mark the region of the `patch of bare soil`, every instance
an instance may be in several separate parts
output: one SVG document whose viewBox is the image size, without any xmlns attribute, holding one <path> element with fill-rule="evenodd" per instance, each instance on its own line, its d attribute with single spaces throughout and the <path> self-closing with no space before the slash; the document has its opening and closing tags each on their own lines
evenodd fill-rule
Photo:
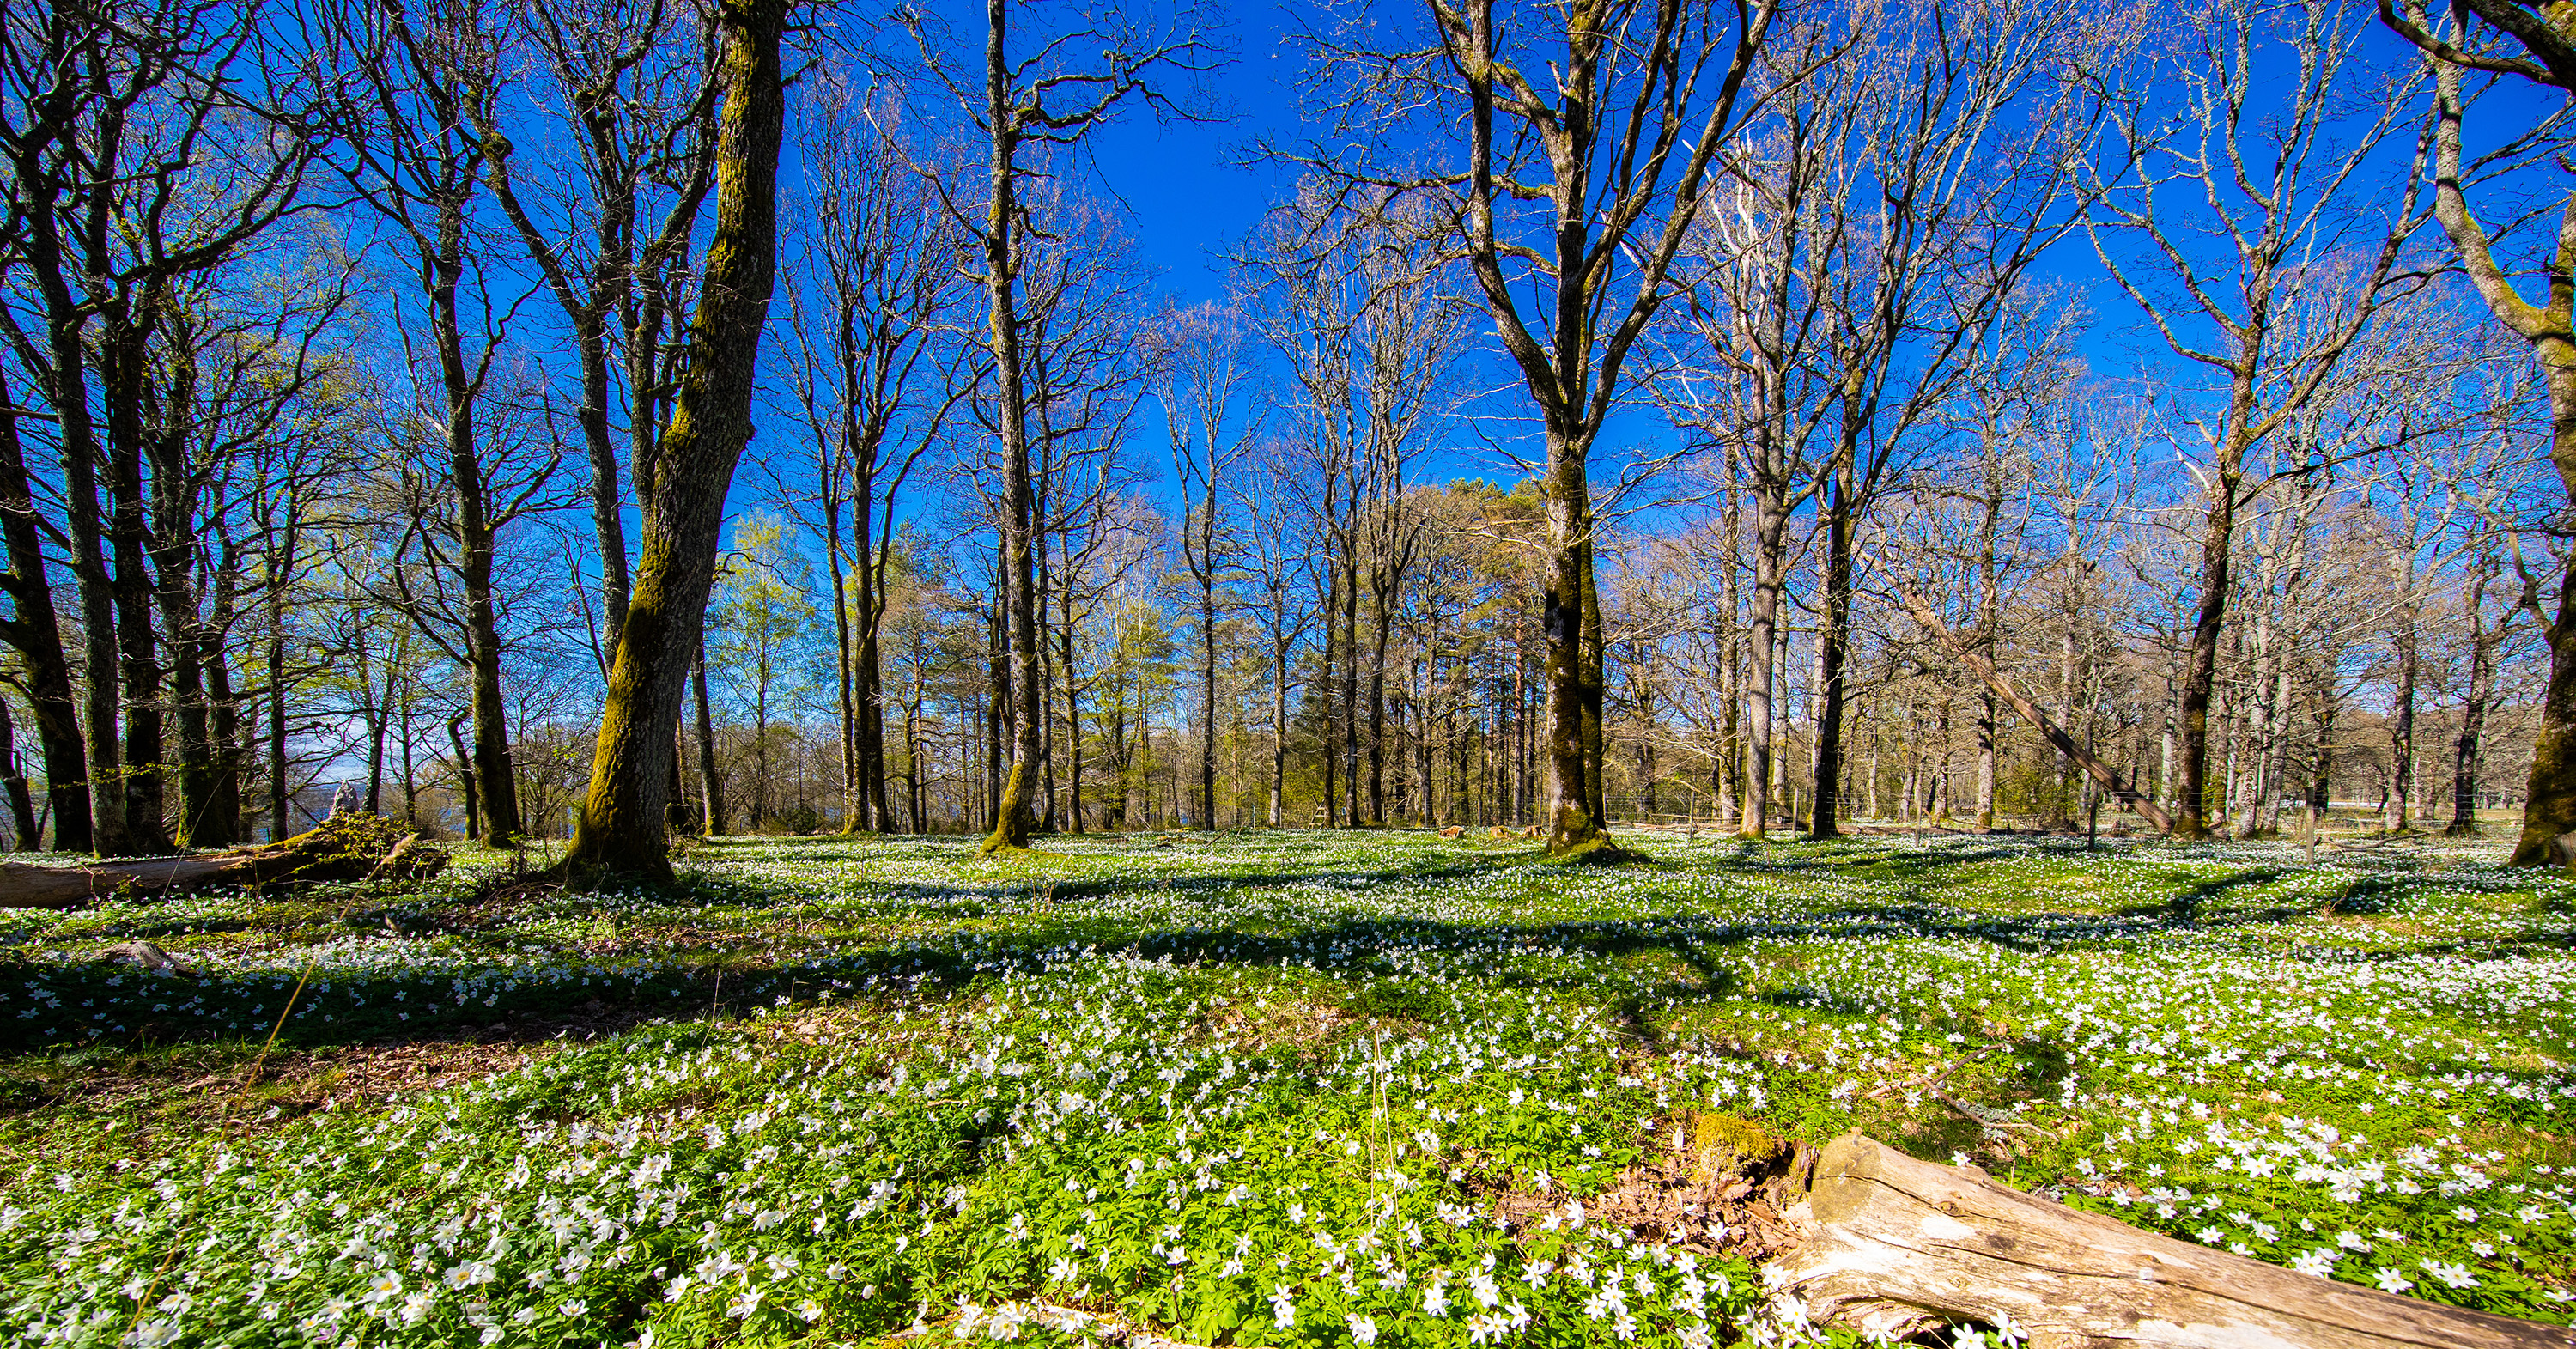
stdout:
<svg viewBox="0 0 2576 1349">
<path fill-rule="evenodd" d="M 90 1115 L 127 1114 L 156 1125 L 257 1127 L 320 1111 L 374 1107 L 399 1094 L 451 1086 L 499 1074 L 578 1043 L 627 1030 L 651 1018 L 641 1009 L 593 1001 L 581 1007 L 543 1016 L 510 1016 L 487 1025 L 452 1027 L 412 1040 L 309 1047 L 200 1044 L 63 1061 L 22 1061 L 0 1075 L 0 1121 L 29 1120 L 58 1110 Z"/>
<path fill-rule="evenodd" d="M 1586 1226 L 1620 1226 L 1641 1242 L 1676 1245 L 1703 1256 L 1737 1255 L 1757 1264 L 1798 1243 L 1805 1235 L 1788 1211 L 1804 1198 L 1817 1151 L 1805 1143 L 1771 1138 L 1739 1119 L 1710 1114 L 1684 1117 L 1658 1127 L 1655 1154 L 1625 1171 L 1599 1196 L 1581 1201 L 1514 1188 L 1492 1196 L 1493 1209 L 1515 1235 L 1573 1221 L 1578 1213 Z"/>
<path fill-rule="evenodd" d="M 126 1061 L 61 1066 L 40 1079 L 26 1080 L 0 1104 L 0 1118 L 68 1108 L 85 1114 L 135 1113 L 166 1125 L 264 1122 L 326 1110 L 373 1106 L 398 1094 L 448 1086 L 492 1076 L 554 1052 L 561 1041 L 496 1039 L 460 1039 L 273 1050 L 264 1057 L 237 1053 L 220 1062 L 194 1056 L 137 1056 Z"/>
</svg>

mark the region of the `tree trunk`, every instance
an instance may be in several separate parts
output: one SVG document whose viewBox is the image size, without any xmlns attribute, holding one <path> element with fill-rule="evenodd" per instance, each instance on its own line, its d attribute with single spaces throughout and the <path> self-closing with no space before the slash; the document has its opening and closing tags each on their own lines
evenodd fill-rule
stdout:
<svg viewBox="0 0 2576 1349">
<path fill-rule="evenodd" d="M 1979 608 L 1977 642 L 1990 661 L 1997 660 L 2000 571 L 1998 540 L 2003 493 L 1999 474 L 1989 447 L 1987 492 L 1980 500 L 1981 511 L 1978 535 Z M 1995 794 L 1997 785 L 1999 720 L 1996 695 L 1988 688 L 1980 698 L 1976 731 L 1978 744 L 1977 828 L 1990 831 L 1995 825 Z"/>
<path fill-rule="evenodd" d="M 843 780 L 842 834 L 857 833 L 865 828 L 866 806 L 861 784 L 858 719 L 855 695 L 856 670 L 849 589 L 839 517 L 840 501 L 840 468 L 827 457 L 818 486 L 834 622 L 835 679 L 839 717 L 838 747 Z"/>
<path fill-rule="evenodd" d="M 481 803 L 476 774 L 463 736 L 462 725 L 471 718 L 471 706 L 460 709 L 448 719 L 446 725 L 466 816 L 466 836 L 480 836 Z M 287 817 L 290 799 L 283 787 L 283 772 L 278 775 L 277 800 L 277 818 L 271 832 L 276 839 L 283 840 L 292 826 Z M 278 743 L 282 743 L 283 730 L 277 730 Z"/>
<path fill-rule="evenodd" d="M 696 717 L 698 770 L 703 808 L 700 828 L 709 836 L 721 836 L 729 832 L 724 803 L 722 778 L 719 771 L 705 665 L 702 637 L 700 648 L 692 654 L 691 665 Z"/>
<path fill-rule="evenodd" d="M 1271 702 L 1272 744 L 1270 758 L 1267 822 L 1271 829 L 1281 828 L 1286 764 L 1288 654 L 1289 644 L 1273 640 L 1274 681 Z"/>
<path fill-rule="evenodd" d="M 1597 657 L 1597 598 L 1593 592 L 1592 518 L 1584 449 L 1554 427 L 1549 429 L 1545 503 L 1547 572 L 1542 596 L 1548 772 L 1545 829 L 1548 852 L 1556 855 L 1607 839 L 1601 818 L 1597 779 L 1600 691 Z"/>
<path fill-rule="evenodd" d="M 474 414 L 483 379 L 466 368 L 458 309 L 465 226 L 461 199 L 442 200 L 438 217 L 438 243 L 431 260 L 431 321 L 445 395 L 447 455 L 458 504 L 457 543 L 462 555 L 460 580 L 466 596 L 466 655 L 474 728 L 472 749 L 480 799 L 481 838 L 492 847 L 507 847 L 523 833 L 509 753 L 501 672 L 501 642 L 494 585 L 495 535 L 489 516 L 490 498 L 477 443 Z"/>
<path fill-rule="evenodd" d="M 1062 670 L 1062 684 L 1065 714 L 1065 741 L 1067 748 L 1067 812 L 1072 833 L 1086 833 L 1088 825 L 1083 796 L 1084 761 L 1080 697 L 1085 685 L 1077 676 L 1076 650 L 1077 628 L 1070 563 L 1063 570 L 1063 590 L 1059 610 L 1063 620 L 1053 636 L 1058 663 Z"/>
<path fill-rule="evenodd" d="M 174 839 L 182 847 L 226 847 L 236 842 L 230 823 L 214 810 L 219 775 L 206 695 L 207 666 L 222 663 L 222 630 L 203 613 L 204 585 L 197 566 L 205 531 L 198 517 L 198 483 L 191 464 L 191 446 L 197 433 L 196 374 L 192 345 L 196 339 L 184 320 L 167 323 L 166 358 L 154 373 L 156 388 L 144 399 L 154 414 L 139 431 L 152 472 L 146 554 L 150 565 L 146 573 L 169 660 L 169 713 L 177 728 L 177 772 L 181 802 L 174 826 Z M 362 667 L 362 721 L 374 726 L 373 700 Z"/>
<path fill-rule="evenodd" d="M 1392 584 L 1386 564 L 1381 558 L 1372 569 L 1372 638 L 1367 720 L 1368 792 L 1370 823 L 1382 827 L 1386 824 L 1385 775 L 1387 704 L 1386 658 L 1392 627 Z"/>
<path fill-rule="evenodd" d="M 2461 68 L 2449 59 L 2434 59 L 2431 63 L 2436 90 L 2434 212 L 2449 237 L 2469 279 L 2500 324 L 2527 342 L 2544 375 L 2551 426 L 2549 456 L 2570 499 L 2576 499 L 2576 333 L 2565 297 L 2576 277 L 2576 196 L 2563 203 L 2556 247 L 2543 269 L 2548 303 L 2535 307 L 2518 294 L 2515 275 L 2498 264 L 2484 228 L 2466 204 L 2462 184 L 2473 176 L 2463 172 Z M 2576 558 L 2561 575 L 2556 618 L 2540 614 L 2551 657 L 2526 793 L 2524 824 L 2510 864 L 2518 866 L 2549 866 L 2554 840 L 2576 829 Z"/>
<path fill-rule="evenodd" d="M 2536 727 L 2533 760 L 2526 788 L 2523 826 L 2509 865 L 2540 866 L 2552 865 L 2551 846 L 2561 835 L 2576 831 L 2576 558 L 2561 575 L 2557 611 L 2543 629 L 2550 653 L 2550 668 Z M 2551 373 L 2551 402 L 2558 440 L 2576 457 L 2576 367 Z M 2561 384 L 2568 385 L 2562 401 Z"/>
<path fill-rule="evenodd" d="M 1766 833 L 1771 811 L 1771 783 L 1774 754 L 1772 731 L 1778 684 L 1777 638 L 1786 571 L 1787 506 L 1775 492 L 1765 491 L 1757 495 L 1751 603 L 1746 641 L 1749 666 L 1745 674 L 1743 695 L 1744 749 L 1742 837 L 1761 838 Z"/>
<path fill-rule="evenodd" d="M 688 357 L 671 422 L 662 438 L 628 617 L 615 650 L 588 796 L 564 863 L 568 875 L 632 875 L 659 882 L 670 877 L 665 807 L 674 737 L 694 653 L 700 645 L 727 490 L 750 432 L 758 349 L 774 278 L 776 173 L 785 110 L 778 56 L 787 0 L 728 0 L 719 9 L 726 91 L 718 129 L 716 221 L 688 334 Z"/>
<path fill-rule="evenodd" d="M 1338 618 L 1341 578 L 1339 559 L 1328 559 L 1325 566 L 1325 587 L 1320 614 L 1324 638 L 1319 676 L 1317 704 L 1323 767 L 1322 790 L 1326 829 L 1338 828 L 1341 823 L 1339 786 L 1339 727 L 1335 679 L 1338 658 L 1347 655 L 1342 650 Z"/>
<path fill-rule="evenodd" d="M 1823 527 L 1826 537 L 1823 626 L 1818 636 L 1820 706 L 1816 727 L 1810 830 L 1811 838 L 1839 838 L 1838 799 L 1844 760 L 1843 729 L 1846 712 L 1845 670 L 1847 665 L 1852 595 L 1852 521 L 1849 498 L 1851 487 L 1840 470 L 1830 480 Z M 1990 802 L 1981 801 L 1981 812 L 1990 815 Z"/>
<path fill-rule="evenodd" d="M 1609 824 L 1604 781 L 1607 753 L 1605 716 L 1606 688 L 1606 648 L 1593 547 L 1588 538 L 1580 550 L 1581 615 L 1578 669 L 1586 807 L 1598 836 L 1606 838 Z M 1585 518 L 1591 518 L 1587 495 Z"/>
<path fill-rule="evenodd" d="M 1012 756 L 1008 776 L 996 793 L 994 826 L 979 852 L 1025 848 L 1034 823 L 1031 806 L 1036 786 L 1043 706 L 1038 678 L 1034 541 L 1036 525 L 1016 283 L 1019 264 L 1016 154 L 1022 134 L 1011 88 L 1012 69 L 1005 52 L 1009 0 L 987 0 L 986 119 L 990 133 L 988 201 L 982 244 L 989 309 L 988 347 L 993 357 L 1005 481 L 1002 528 L 1003 564 L 997 590 L 1006 627 L 1004 644 L 1010 664 Z"/>
<path fill-rule="evenodd" d="M 864 558 L 862 585 L 856 697 L 859 735 L 858 758 L 861 799 L 868 828 L 883 833 L 895 832 L 887 797 L 889 773 L 884 728 L 885 695 L 881 651 L 881 633 L 885 598 Z"/>
<path fill-rule="evenodd" d="M 576 345 L 581 373 L 582 401 L 577 413 L 592 471 L 591 491 L 594 535 L 601 567 L 601 592 L 607 645 L 613 651 L 622 630 L 631 592 L 618 457 L 607 420 L 608 362 L 604 315 L 600 310 L 595 286 L 593 304 L 574 313 Z"/>
<path fill-rule="evenodd" d="M 2484 621 L 2482 604 L 2493 571 L 2482 564 L 2473 576 L 2467 607 L 2470 616 L 2469 677 L 2461 710 L 2461 719 L 2454 745 L 2452 818 L 2444 833 L 2455 837 L 2479 833 L 2475 811 L 2480 788 L 2480 767 L 2484 722 L 2493 688 L 2495 633 Z"/>
<path fill-rule="evenodd" d="M 270 547 L 264 564 L 268 622 L 263 651 L 266 688 L 266 771 L 270 841 L 282 841 L 294 831 L 288 818 L 286 692 L 286 585 L 292 571 L 296 532 L 295 508 L 290 498 L 287 521 Z M 473 833 L 474 810 L 470 788 L 467 793 L 468 833 Z M 459 773 L 466 771 L 460 742 L 457 756 Z"/>
<path fill-rule="evenodd" d="M 385 763 L 387 704 L 389 690 L 381 686 L 373 686 L 366 691 L 368 706 L 364 716 L 368 740 L 367 761 L 368 778 L 363 808 L 367 814 L 380 814 Z M 228 844 L 233 840 L 226 838 L 221 843 Z"/>
<path fill-rule="evenodd" d="M 2060 637 L 2058 705 L 2061 726 L 2070 729 L 2076 724 L 2076 695 L 2078 660 L 2077 610 L 2070 604 Z M 2073 830 L 2078 820 L 2075 784 L 2076 766 L 2072 758 L 2060 752 L 2057 764 L 2056 823 L 2061 829 Z"/>
<path fill-rule="evenodd" d="M 987 695 L 982 717 L 985 751 L 981 784 L 981 827 L 989 834 L 999 818 L 1006 718 L 1011 686 L 1006 637 L 1007 619 L 1007 545 L 997 562 L 987 641 Z"/>
<path fill-rule="evenodd" d="M 0 584 L 13 603 L 13 615 L 0 634 L 20 655 L 44 768 L 56 851 L 88 852 L 92 846 L 90 785 L 71 675 L 43 552 L 11 391 L 0 383 L 0 539 L 5 539 L 10 565 Z M 23 838 L 21 847 L 34 848 L 34 838 Z"/>
<path fill-rule="evenodd" d="M 75 423 L 87 432 L 86 389 L 75 385 L 69 393 L 84 409 L 76 414 L 59 388 L 53 398 L 61 412 L 61 450 L 74 570 L 78 580 L 84 655 L 85 704 L 83 712 L 91 786 L 92 833 L 95 849 L 103 856 L 131 854 L 139 849 L 129 814 L 130 775 L 117 727 L 122 702 L 114 591 L 106 560 L 105 531 L 99 508 L 96 443 L 85 434 L 75 435 Z M 79 361 L 83 355 L 75 348 L 70 358 Z M 57 383 L 68 383 L 69 377 L 57 374 Z"/>
<path fill-rule="evenodd" d="M 41 373 L 48 400 L 55 407 L 72 569 L 77 583 L 84 662 L 82 721 L 91 846 L 103 856 L 133 852 L 127 821 L 122 749 L 116 733 L 119 700 L 113 598 L 106 562 L 96 474 L 100 455 L 87 376 L 87 308 L 70 292 L 56 214 L 46 202 L 27 212 L 23 263 L 45 300 L 48 365 Z M 19 165 L 22 179 L 31 181 L 32 162 Z M 68 99 L 74 86 L 66 81 L 62 87 Z M 69 826 L 57 824 L 58 837 Z"/>
<path fill-rule="evenodd" d="M 187 890 L 206 885 L 247 887 L 386 879 L 419 880 L 436 875 L 448 861 L 445 851 L 419 843 L 417 835 L 382 817 L 343 814 L 317 828 L 278 842 L 228 852 L 69 867 L 0 862 L 0 907 L 77 908 L 97 899 L 170 889 Z"/>
<path fill-rule="evenodd" d="M 222 633 L 229 633 L 240 609 L 242 566 L 231 540 L 224 544 L 224 560 L 214 573 L 214 617 L 206 667 L 206 732 L 211 760 L 211 782 L 198 824 L 206 829 L 206 837 L 233 844 L 250 841 L 250 834 L 242 823 L 242 767 L 248 759 L 242 752 L 242 696 L 232 686 L 232 663 L 223 658 Z"/>
<path fill-rule="evenodd" d="M 2413 560 L 2411 554 L 2401 553 L 2394 563 L 2402 593 L 2395 636 L 2397 665 L 2389 725 L 2391 741 L 2392 794 L 2383 822 L 2384 829 L 2392 834 L 2406 830 L 2410 824 L 2409 808 L 2416 785 L 2414 768 L 2416 700 L 2419 665 Z"/>
<path fill-rule="evenodd" d="M 1815 1318 L 1895 1339 L 1959 1322 L 2016 1323 L 2037 1349 L 2126 1346 L 2219 1349 L 2223 1346 L 2309 1346 L 2315 1349 L 2564 1349 L 2576 1340 L 2568 1330 L 2421 1301 L 2309 1275 L 2162 1236 L 1996 1185 L 1979 1170 L 1918 1161 L 1857 1134 L 1829 1144 L 1816 1158 L 1804 1208 L 1815 1227 L 1810 1237 L 1778 1258 L 1773 1271 Z"/>
<path fill-rule="evenodd" d="M 1201 561 L 1199 612 L 1202 644 L 1201 675 L 1202 724 L 1201 728 L 1199 790 L 1204 829 L 1218 829 L 1216 779 L 1217 718 L 1215 564 L 1212 558 L 1214 490 L 1211 474 L 1200 545 Z"/>
<path fill-rule="evenodd" d="M 904 731 L 906 756 L 905 761 L 905 780 L 910 832 L 917 835 L 926 832 L 921 772 L 921 752 L 918 729 L 921 707 L 920 687 L 916 678 L 910 699 L 905 704 Z"/>
<path fill-rule="evenodd" d="M 41 828 L 36 815 L 25 772 L 18 750 L 15 728 L 5 699 L 0 699 L 0 791 L 4 791 L 14 829 L 16 851 L 35 851 L 39 849 Z"/>
<path fill-rule="evenodd" d="M 106 413 L 105 467 L 111 506 L 107 526 L 125 728 L 124 760 L 125 811 L 131 846 L 137 851 L 160 853 L 172 848 L 166 821 L 165 702 L 155 624 L 156 590 L 147 557 L 150 535 L 143 488 L 143 388 L 146 380 L 148 323 L 137 323 L 121 299 L 103 313 L 94 353 Z M 157 312 L 161 291 L 155 285 L 140 303 Z"/>
<path fill-rule="evenodd" d="M 469 652 L 474 729 L 472 749 L 482 796 L 482 837 L 489 846 L 510 847 L 523 833 L 506 723 L 507 709 L 501 670 L 501 642 L 491 578 L 492 552 L 488 536 L 478 550 L 470 544 L 467 551 L 482 553 L 481 563 L 468 562 Z"/>
<path fill-rule="evenodd" d="M 1364 823 L 1360 807 L 1361 758 L 1359 697 L 1360 657 L 1358 618 L 1358 597 L 1360 586 L 1360 560 L 1356 525 L 1342 530 L 1342 590 L 1339 598 L 1343 653 L 1338 708 L 1344 775 L 1339 788 L 1344 824 L 1355 829 Z"/>
<path fill-rule="evenodd" d="M 2206 795 L 2209 741 L 2209 711 L 2214 687 L 2219 644 L 2229 590 L 2239 478 L 2245 446 L 2238 431 L 2232 430 L 2209 479 L 2211 501 L 2205 514 L 2197 607 L 2179 681 L 2179 776 L 2171 834 L 2182 839 L 2202 839 L 2209 836 Z M 2240 377 L 2229 419 L 2231 428 L 2243 428 L 2251 411 L 2250 382 Z"/>
<path fill-rule="evenodd" d="M 1039 746 L 1037 759 L 1043 774 L 1032 795 L 1036 827 L 1050 833 L 1058 832 L 1060 801 L 1056 771 L 1055 724 L 1051 712 L 1055 670 L 1052 647 L 1043 636 L 1051 631 L 1053 596 L 1052 553 L 1048 544 L 1050 512 L 1047 500 L 1054 434 L 1043 406 L 1038 411 L 1038 438 L 1041 450 L 1033 466 L 1031 524 L 1036 567 L 1032 625 L 1037 656 Z"/>
</svg>

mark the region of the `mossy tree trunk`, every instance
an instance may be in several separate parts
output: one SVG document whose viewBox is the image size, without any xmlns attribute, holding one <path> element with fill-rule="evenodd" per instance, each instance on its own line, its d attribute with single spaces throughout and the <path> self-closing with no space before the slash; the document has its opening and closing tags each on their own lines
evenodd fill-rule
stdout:
<svg viewBox="0 0 2576 1349">
<path fill-rule="evenodd" d="M 2576 93 L 2576 43 L 2550 22 L 2536 22 L 2524 8 L 2497 0 L 2465 0 L 2436 21 L 2422 0 L 2399 7 L 2381 6 L 2382 20 L 2425 55 L 2434 77 L 2434 213 L 2461 259 L 2462 269 L 2498 322 L 2528 344 L 2544 375 L 2551 429 L 2549 455 L 2571 500 L 2576 500 L 2576 193 L 2562 204 L 2554 246 L 2537 268 L 2545 290 L 2539 304 L 2526 299 L 2465 196 L 2463 154 L 2461 72 L 2509 75 L 2566 93 Z M 2517 866 L 2551 866 L 2554 841 L 2576 829 L 2576 558 L 2561 573 L 2554 613 L 2531 601 L 2550 649 L 2550 664 L 2527 786 L 2523 826 L 2510 864 Z M 2462 28 L 2481 25 L 2510 40 L 2484 52 Z"/>
<path fill-rule="evenodd" d="M 657 448 L 632 597 L 614 651 L 590 787 L 563 869 L 574 876 L 622 875 L 658 882 L 669 879 L 667 806 L 677 729 L 692 666 L 697 660 L 729 483 L 749 437 L 757 358 L 775 275 L 777 166 L 785 116 L 779 51 L 789 0 L 727 0 L 718 9 L 725 91 L 716 150 L 716 222 L 704 263 L 700 295 L 688 329 L 686 364 L 671 421 Z"/>
</svg>

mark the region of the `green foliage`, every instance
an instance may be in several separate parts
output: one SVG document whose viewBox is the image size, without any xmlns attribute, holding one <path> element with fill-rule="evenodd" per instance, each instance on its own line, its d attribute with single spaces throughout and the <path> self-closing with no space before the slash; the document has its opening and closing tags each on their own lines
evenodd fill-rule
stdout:
<svg viewBox="0 0 2576 1349">
<path fill-rule="evenodd" d="M 364 887 L 282 901 L 220 896 L 13 916 L 0 1145 L 0 1261 L 9 1331 L 69 1344 L 849 1344 L 922 1328 L 934 1339 L 1076 1339 L 1102 1318 L 1207 1344 L 1657 1344 L 1807 1337 L 1741 1260 L 1587 1219 L 1580 1209 L 1651 1153 L 1721 1174 L 1852 1128 L 2158 1229 L 2335 1277 L 2559 1323 L 2576 1256 L 2576 1149 L 2565 1142 L 2576 1027 L 2566 883 L 2430 855 L 2305 868 L 2282 846 L 2084 851 L 1976 842 L 1735 846 L 1621 837 L 1656 854 L 1652 870 L 1547 867 L 1421 833 L 1228 836 L 1189 850 L 1112 837 L 1053 839 L 1047 858 L 974 859 L 969 840 L 758 839 L 693 849 L 676 892 L 538 896 L 459 908 L 470 873 L 394 901 Z M 291 999 L 281 1044 L 364 1046 L 495 1025 L 554 1051 L 480 1081 L 301 1116 L 240 1074 Z M 219 1080 L 229 1114 L 182 1128 L 146 1092 L 80 1097 L 80 1081 L 139 1072 Z M 135 935 L 184 951 L 203 977 L 156 977 L 92 957 Z M 560 1015 L 631 1026 L 589 1041 L 545 1039 Z M 1499 1194 L 1545 1206 L 1541 1220 L 1502 1225 Z"/>
<path fill-rule="evenodd" d="M 808 597 L 816 589 L 804 558 L 787 546 L 784 525 L 773 517 L 755 513 L 738 520 L 709 618 L 709 658 L 739 699 L 772 711 L 814 684 L 819 611 Z"/>
</svg>

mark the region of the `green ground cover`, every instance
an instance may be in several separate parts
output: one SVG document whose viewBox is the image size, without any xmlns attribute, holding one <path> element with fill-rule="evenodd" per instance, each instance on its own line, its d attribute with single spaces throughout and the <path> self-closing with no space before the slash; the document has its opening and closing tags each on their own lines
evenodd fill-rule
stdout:
<svg viewBox="0 0 2576 1349">
<path fill-rule="evenodd" d="M 2576 885 L 2492 867 L 2493 849 L 2343 849 L 2308 867 L 2286 846 L 2105 846 L 1979 838 L 1762 845 L 1639 834 L 1648 866 L 1549 867 L 1506 845 L 1394 832 L 1050 840 L 1053 855 L 986 863 L 962 840 L 736 840 L 693 853 L 681 894 L 534 894 L 483 883 L 503 859 L 471 856 L 433 887 L 136 902 L 69 914 L 0 910 L 0 1333 L 27 1344 L 678 1345 L 1080 1338 L 1070 1308 L 1206 1344 L 1701 1344 L 1814 1338 L 1710 1217 L 1647 1231 L 1599 1216 L 1623 1173 L 1717 1127 L 1823 1141 L 1849 1128 L 2137 1223 L 2323 1276 L 2563 1324 L 2576 1282 Z M 99 955 L 138 938 L 185 956 L 195 973 L 156 976 Z"/>
</svg>

